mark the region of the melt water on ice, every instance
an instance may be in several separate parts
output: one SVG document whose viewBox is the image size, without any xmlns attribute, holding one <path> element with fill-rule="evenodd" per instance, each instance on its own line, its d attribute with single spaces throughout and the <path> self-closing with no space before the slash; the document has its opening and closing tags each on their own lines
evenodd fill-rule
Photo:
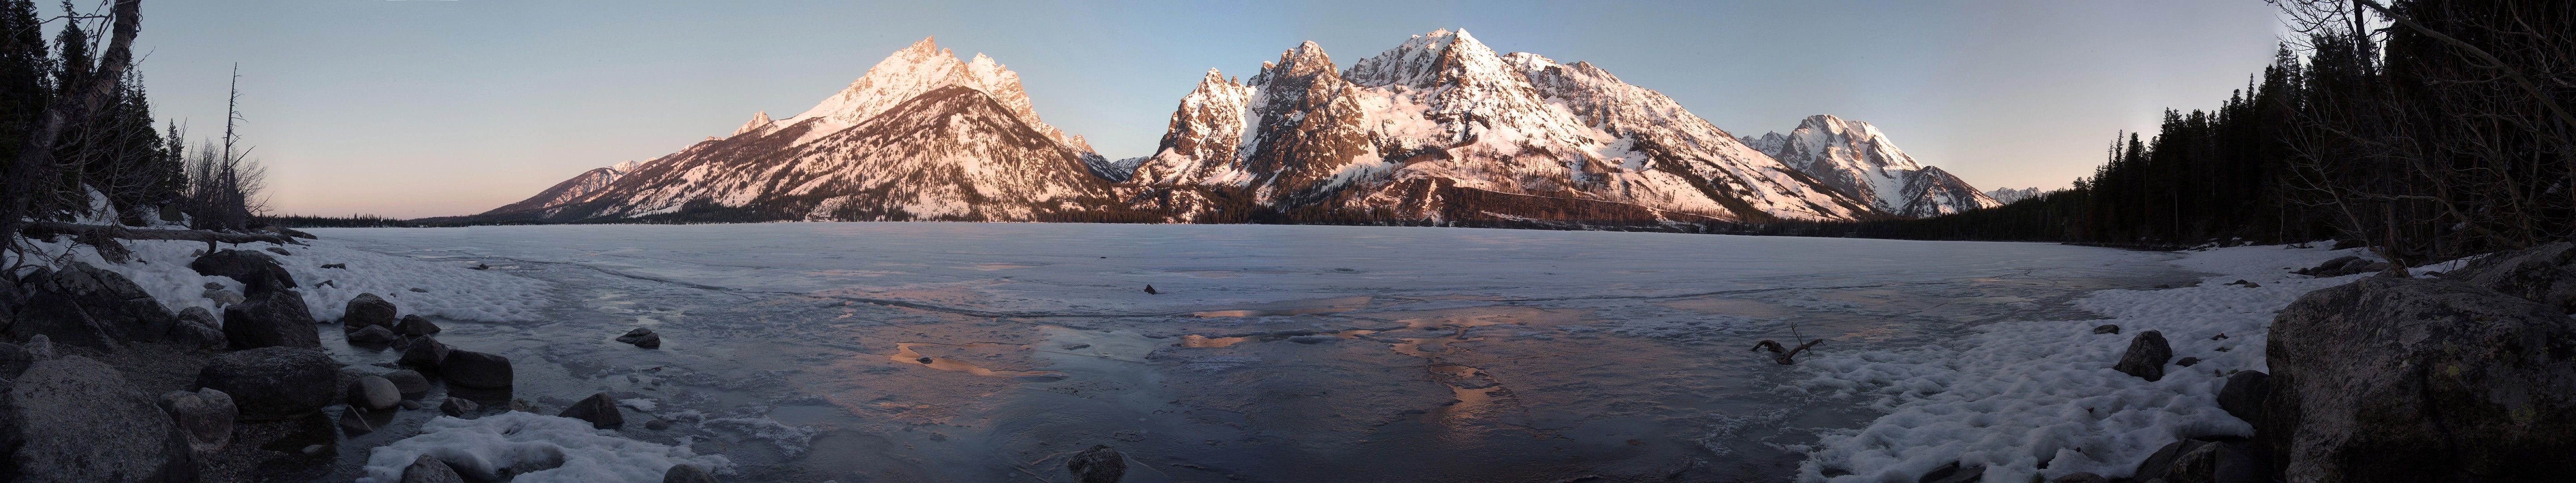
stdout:
<svg viewBox="0 0 2576 483">
<path fill-rule="evenodd" d="M 2321 250 L 2213 251 L 2233 258 L 2057 245 L 1399 227 L 926 223 L 796 223 L 725 225 L 619 225 L 313 230 L 326 240 L 373 252 L 537 281 L 543 307 L 456 322 L 440 338 L 451 345 L 507 355 L 518 364 L 519 395 L 552 409 L 606 391 L 627 410 L 627 426 L 606 433 L 656 444 L 628 449 L 567 435 L 557 443 L 610 448 L 589 464 L 669 465 L 693 457 L 758 481 L 1063 481 L 1066 458 L 1093 445 L 1110 444 L 1131 457 L 1128 481 L 1555 481 L 1592 475 L 1613 479 L 1878 480 L 1964 459 L 1992 467 L 1988 474 L 2113 471 L 2185 431 L 2243 431 L 2209 402 L 2217 372 L 2261 367 L 2260 314 L 2327 280 L 2264 273 L 2338 254 Z M 2182 354 L 2207 361 L 2151 384 L 2109 370 L 2127 337 L 2091 334 L 2100 322 L 2165 332 Z M 436 444 L 498 440 L 490 425 L 433 424 L 424 429 L 465 432 L 385 447 L 378 452 L 474 454 Z M 1826 338 L 1791 367 L 1748 349 L 1761 339 L 1785 342 Z M 659 350 L 611 340 L 637 326 L 663 334 Z M 2206 283 L 2187 288 L 2212 272 L 2262 282 L 2260 290 Z"/>
</svg>

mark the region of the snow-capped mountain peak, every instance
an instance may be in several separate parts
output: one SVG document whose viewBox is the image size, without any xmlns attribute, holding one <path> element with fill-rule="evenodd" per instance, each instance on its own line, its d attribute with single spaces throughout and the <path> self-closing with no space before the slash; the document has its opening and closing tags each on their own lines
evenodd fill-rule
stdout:
<svg viewBox="0 0 2576 483">
<path fill-rule="evenodd" d="M 740 136 L 746 134 L 758 134 L 767 131 L 775 122 L 768 116 L 765 111 L 758 111 L 754 117 L 738 128 L 731 134 L 728 137 Z"/>
<path fill-rule="evenodd" d="M 1870 123 L 1821 114 L 1804 118 L 1798 127 L 1785 135 L 1773 131 L 1759 138 L 1744 139 L 1746 144 L 1853 197 L 1870 202 L 1877 212 L 1902 216 L 1931 216 L 2001 206 L 1993 199 L 1939 168 L 1923 166 L 1888 140 L 1885 134 Z"/>
</svg>

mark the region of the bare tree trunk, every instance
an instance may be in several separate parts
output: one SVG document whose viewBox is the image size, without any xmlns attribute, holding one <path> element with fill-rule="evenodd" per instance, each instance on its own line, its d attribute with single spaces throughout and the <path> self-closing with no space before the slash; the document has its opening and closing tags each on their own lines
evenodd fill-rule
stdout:
<svg viewBox="0 0 2576 483">
<path fill-rule="evenodd" d="M 55 178 L 49 175 L 56 143 L 66 131 L 96 115 L 116 90 L 132 60 L 131 45 L 139 30 L 139 0 L 115 0 L 109 15 L 111 38 L 98 67 L 87 80 L 89 85 L 69 90 L 70 98 L 52 102 L 40 116 L 36 126 L 17 156 L 0 174 L 0 187 L 8 194 L 0 202 L 0 234 L 15 234 L 31 215 L 32 201 L 39 182 Z M 6 242 L 12 252 L 21 249 L 14 238 Z M 16 270 L 0 270 L 0 275 L 14 276 Z"/>
</svg>

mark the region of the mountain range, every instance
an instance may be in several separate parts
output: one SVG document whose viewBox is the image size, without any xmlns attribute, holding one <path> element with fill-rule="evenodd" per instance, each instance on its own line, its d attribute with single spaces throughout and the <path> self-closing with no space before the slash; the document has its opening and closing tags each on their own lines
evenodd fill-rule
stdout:
<svg viewBox="0 0 2576 483">
<path fill-rule="evenodd" d="M 526 199 L 467 219 L 490 222 L 871 220 L 1348 223 L 1706 231 L 1714 226 L 1782 220 L 1848 220 L 1939 215 L 2000 205 L 1994 199 L 1938 168 L 1920 165 L 1867 123 L 1820 115 L 1808 118 L 1789 133 L 1739 138 L 1707 122 L 1658 92 L 1630 84 L 1587 62 L 1564 63 L 1531 53 L 1497 53 L 1464 31 L 1439 30 L 1342 67 L 1312 41 L 1290 48 L 1245 78 L 1210 69 L 1180 101 L 1153 154 L 1111 161 L 1096 153 L 1084 139 L 1042 123 L 1013 72 L 981 53 L 965 62 L 927 37 L 878 63 L 850 85 L 799 115 L 777 120 L 759 112 L 735 131 L 658 158 L 590 170 Z"/>
</svg>

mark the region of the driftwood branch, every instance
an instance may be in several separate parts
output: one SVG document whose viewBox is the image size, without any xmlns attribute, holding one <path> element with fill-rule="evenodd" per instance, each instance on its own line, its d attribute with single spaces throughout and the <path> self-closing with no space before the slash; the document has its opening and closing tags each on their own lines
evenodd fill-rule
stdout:
<svg viewBox="0 0 2576 483">
<path fill-rule="evenodd" d="M 26 225 L 20 233 L 31 238 L 65 235 L 81 238 L 106 238 L 136 240 L 173 240 L 235 244 L 265 242 L 283 245 L 295 243 L 286 235 L 229 233 L 195 230 L 173 229 L 137 229 L 108 225 L 86 225 L 57 222 L 34 222 Z"/>
</svg>

